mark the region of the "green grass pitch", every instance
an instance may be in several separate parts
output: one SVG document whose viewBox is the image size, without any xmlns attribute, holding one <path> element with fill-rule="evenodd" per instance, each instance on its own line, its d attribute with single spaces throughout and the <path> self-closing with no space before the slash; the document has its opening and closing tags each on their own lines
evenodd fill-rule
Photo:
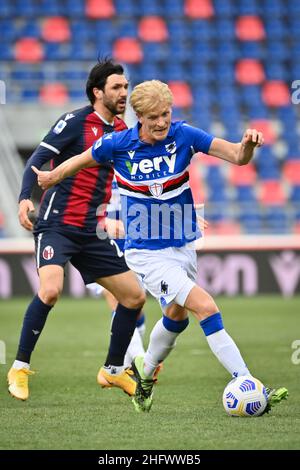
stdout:
<svg viewBox="0 0 300 470">
<path fill-rule="evenodd" d="M 286 299 L 271 297 L 216 299 L 223 313 L 224 325 L 236 341 L 252 373 L 267 385 L 288 387 L 290 395 L 288 400 L 280 404 L 271 413 L 260 418 L 230 418 L 224 412 L 221 400 L 223 390 L 230 377 L 211 353 L 200 328 L 192 316 L 188 329 L 180 336 L 176 348 L 165 362 L 165 366 L 155 390 L 153 409 L 149 414 L 137 414 L 128 396 L 118 389 L 103 390 L 96 384 L 96 375 L 105 358 L 109 335 L 110 314 L 103 300 L 93 299 L 78 300 L 63 298 L 52 311 L 32 359 L 32 368 L 38 372 L 30 381 L 31 396 L 27 402 L 19 402 L 8 395 L 6 384 L 6 374 L 15 354 L 22 320 L 28 299 L 22 299 L 0 302 L 0 339 L 6 343 L 6 365 L 0 364 L 1 389 L 0 398 L 0 449 L 96 449 L 100 450 L 127 449 L 175 450 L 232 449 L 300 449 L 300 365 L 292 364 L 292 342 L 300 339 L 300 297 Z M 147 338 L 152 326 L 160 316 L 159 305 L 149 298 L 146 305 L 147 319 Z"/>
</svg>

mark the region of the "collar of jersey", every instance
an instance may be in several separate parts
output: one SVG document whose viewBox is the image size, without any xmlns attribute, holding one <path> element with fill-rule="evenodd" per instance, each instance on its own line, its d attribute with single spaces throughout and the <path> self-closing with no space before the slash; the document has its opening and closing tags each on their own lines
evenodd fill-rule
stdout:
<svg viewBox="0 0 300 470">
<path fill-rule="evenodd" d="M 141 124 L 138 122 L 135 127 L 132 128 L 131 139 L 132 141 L 136 141 L 139 140 L 139 131 L 141 127 Z M 172 137 L 174 134 L 175 128 L 174 123 L 171 123 L 171 124 L 167 137 Z M 144 143 L 146 145 L 151 145 L 144 142 L 141 143 Z"/>
</svg>

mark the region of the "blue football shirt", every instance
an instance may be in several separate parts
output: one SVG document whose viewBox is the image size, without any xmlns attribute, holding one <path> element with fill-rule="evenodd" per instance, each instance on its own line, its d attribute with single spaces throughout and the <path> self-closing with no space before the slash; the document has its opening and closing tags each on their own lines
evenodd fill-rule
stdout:
<svg viewBox="0 0 300 470">
<path fill-rule="evenodd" d="M 125 249 L 149 249 L 153 250 L 166 248 L 172 246 L 183 246 L 201 236 L 197 224 L 192 195 L 189 184 L 189 177 L 188 168 L 192 157 L 195 152 L 208 152 L 214 136 L 180 121 L 171 124 L 169 132 L 165 140 L 157 142 L 153 145 L 139 140 L 139 122 L 134 128 L 120 132 L 114 132 L 103 136 L 94 143 L 92 150 L 92 156 L 98 163 L 113 162 L 115 173 L 121 196 L 122 216 L 126 232 L 126 238 Z"/>
</svg>

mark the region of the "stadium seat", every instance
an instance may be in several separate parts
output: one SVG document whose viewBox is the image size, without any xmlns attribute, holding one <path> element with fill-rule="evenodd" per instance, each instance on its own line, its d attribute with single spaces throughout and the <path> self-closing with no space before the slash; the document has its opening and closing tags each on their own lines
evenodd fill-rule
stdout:
<svg viewBox="0 0 300 470">
<path fill-rule="evenodd" d="M 18 15 L 18 16 L 23 17 L 34 17 L 36 14 L 36 6 L 34 0 L 16 0 L 15 4 L 15 8 Z"/>
<path fill-rule="evenodd" d="M 273 145 L 277 139 L 277 135 L 272 121 L 267 119 L 253 119 L 255 120 L 250 121 L 247 126 L 249 128 L 256 129 L 261 132 L 263 133 L 264 139 L 264 144 L 267 145 Z"/>
<path fill-rule="evenodd" d="M 182 18 L 184 14 L 184 8 L 183 6 L 184 0 L 165 0 L 164 3 L 164 12 L 163 10 L 164 15 L 163 16 L 169 18 L 174 18 L 175 17 Z"/>
<path fill-rule="evenodd" d="M 237 235 L 241 234 L 242 228 L 241 230 L 241 226 L 238 222 L 224 219 L 226 220 L 220 220 L 213 224 L 212 230 L 213 234 L 218 235 Z"/>
<path fill-rule="evenodd" d="M 271 205 L 283 205 L 286 201 L 286 196 L 284 190 L 280 181 L 274 180 L 267 180 L 269 181 L 264 181 L 260 183 L 259 190 L 259 194 L 258 198 L 261 204 L 270 206 Z"/>
<path fill-rule="evenodd" d="M 36 7 L 36 15 L 38 15 L 42 17 L 53 16 L 60 16 L 64 15 L 64 5 L 61 1 L 57 0 L 38 0 L 40 1 L 35 3 Z"/>
<path fill-rule="evenodd" d="M 296 204 L 300 207 L 300 183 L 299 183 L 294 186 L 291 187 L 290 195 L 289 197 L 289 201 Z"/>
<path fill-rule="evenodd" d="M 256 173 L 255 167 L 253 163 L 249 163 L 249 164 L 242 166 L 238 166 L 234 165 L 230 166 L 229 181 L 233 186 L 250 186 L 255 184 L 257 176 Z"/>
<path fill-rule="evenodd" d="M 138 40 L 134 38 L 123 37 L 118 39 L 114 42 L 113 49 L 113 55 L 116 61 L 128 63 L 140 63 L 143 59 L 143 51 L 141 46 Z"/>
<path fill-rule="evenodd" d="M 173 61 L 175 62 L 171 61 L 170 62 L 166 61 L 164 65 L 163 65 L 161 69 L 163 73 L 163 77 L 166 82 L 170 81 L 174 82 L 179 81 L 180 83 L 182 82 L 182 78 L 185 74 L 185 70 L 184 66 L 181 62 Z M 180 93 L 175 90 L 176 94 Z"/>
<path fill-rule="evenodd" d="M 238 11 L 240 15 L 259 15 L 261 11 L 259 4 L 260 3 L 255 0 L 238 0 L 240 1 L 234 3 L 238 3 Z"/>
<path fill-rule="evenodd" d="M 287 213 L 286 208 L 280 205 L 272 205 L 272 207 L 265 207 L 264 221 L 266 229 L 268 233 L 277 234 L 282 234 L 289 233 L 290 227 L 289 218 Z"/>
<path fill-rule="evenodd" d="M 237 203 L 242 204 L 244 207 L 257 201 L 255 190 L 255 187 L 251 185 L 247 186 L 248 185 L 242 186 L 236 186 L 235 189 L 235 199 Z"/>
<path fill-rule="evenodd" d="M 85 0 L 65 0 L 65 8 L 66 16 L 69 17 L 71 12 L 72 17 L 74 17 L 83 18 L 85 14 Z"/>
<path fill-rule="evenodd" d="M 288 86 L 284 82 L 275 80 L 266 82 L 263 86 L 262 93 L 262 98 L 264 103 L 268 106 L 272 107 L 287 106 L 290 102 L 290 94 Z"/>
<path fill-rule="evenodd" d="M 67 87 L 61 83 L 49 83 L 41 87 L 39 97 L 41 102 L 48 105 L 64 105 L 69 99 Z"/>
<path fill-rule="evenodd" d="M 242 16 L 237 18 L 236 23 L 236 35 L 239 41 L 261 41 L 265 39 L 265 32 L 262 20 L 258 16 L 254 16 L 248 15 L 250 16 Z"/>
<path fill-rule="evenodd" d="M 252 59 L 243 59 L 238 61 L 236 65 L 235 74 L 237 82 L 244 85 L 256 85 L 260 84 L 264 81 L 265 77 L 264 69 L 262 65 L 259 61 Z"/>
<path fill-rule="evenodd" d="M 51 42 L 65 42 L 70 40 L 71 33 L 68 21 L 62 17 L 51 17 L 44 20 L 42 24 L 41 33 L 42 38 L 46 41 Z"/>
<path fill-rule="evenodd" d="M 300 159 L 298 160 L 289 160 L 283 163 L 283 175 L 286 181 L 291 184 L 294 185 L 300 185 Z"/>
<path fill-rule="evenodd" d="M 157 15 L 162 16 L 163 12 L 162 7 L 162 2 L 159 0 L 150 0 L 152 1 L 146 0 L 138 0 L 137 4 L 138 10 L 137 14 L 142 17 L 143 16 L 155 16 Z"/>
<path fill-rule="evenodd" d="M 167 26 L 163 18 L 156 16 L 147 16 L 149 17 L 144 17 L 140 20 L 138 28 L 138 35 L 141 40 L 151 42 L 162 42 L 168 40 L 168 31 Z"/>
<path fill-rule="evenodd" d="M 184 3 L 184 12 L 187 17 L 192 18 L 199 18 L 206 19 L 210 18 L 214 16 L 214 9 L 213 4 L 211 0 L 185 0 Z"/>
<path fill-rule="evenodd" d="M 183 81 L 170 81 L 168 84 L 170 88 L 173 95 L 173 103 L 175 107 L 184 108 L 188 108 L 192 106 L 193 102 L 193 98 L 190 87 L 189 87 L 188 83 L 187 83 Z"/>
<path fill-rule="evenodd" d="M 15 59 L 20 62 L 38 62 L 42 61 L 44 57 L 44 53 L 43 46 L 37 39 L 33 38 L 23 38 L 16 42 L 15 47 Z"/>
<path fill-rule="evenodd" d="M 115 13 L 115 9 L 114 4 L 112 0 L 86 0 L 85 13 L 88 18 L 93 19 L 99 19 L 110 18 L 114 16 L 116 12 Z"/>
<path fill-rule="evenodd" d="M 127 18 L 131 19 L 139 14 L 139 10 L 138 6 L 134 0 L 125 0 L 127 1 L 121 0 L 114 0 L 114 4 L 116 12 L 116 15 Z"/>
</svg>

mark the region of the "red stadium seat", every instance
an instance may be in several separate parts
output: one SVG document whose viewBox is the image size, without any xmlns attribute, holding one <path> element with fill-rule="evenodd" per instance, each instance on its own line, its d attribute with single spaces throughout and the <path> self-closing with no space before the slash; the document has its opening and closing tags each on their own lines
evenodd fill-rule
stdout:
<svg viewBox="0 0 300 470">
<path fill-rule="evenodd" d="M 259 198 L 260 203 L 268 206 L 273 205 L 283 205 L 286 201 L 286 196 L 280 181 L 274 180 L 266 180 L 268 181 L 261 182 L 259 190 Z"/>
<path fill-rule="evenodd" d="M 266 145 L 270 145 L 274 144 L 277 138 L 277 137 L 272 121 L 265 119 L 255 119 L 250 122 L 247 127 L 249 128 L 256 129 L 259 131 L 263 132 L 264 138 L 264 142 Z"/>
<path fill-rule="evenodd" d="M 173 95 L 173 103 L 175 107 L 184 108 L 188 108 L 192 106 L 193 102 L 193 98 L 191 90 L 189 86 L 186 82 L 182 81 L 170 81 L 168 84 L 171 91 Z"/>
<path fill-rule="evenodd" d="M 159 42 L 166 41 L 169 36 L 167 26 L 163 18 L 156 16 L 147 16 L 149 17 L 144 17 L 140 20 L 138 28 L 138 34 L 140 39 L 144 41 L 151 42 Z"/>
<path fill-rule="evenodd" d="M 143 59 L 143 51 L 141 46 L 137 39 L 129 37 L 122 37 L 124 38 L 117 39 L 114 44 L 113 49 L 113 55 L 116 60 L 121 62 L 130 63 L 140 63 Z"/>
<path fill-rule="evenodd" d="M 210 18 L 214 16 L 214 9 L 213 4 L 211 0 L 185 0 L 184 7 L 184 11 L 186 16 L 190 18 L 206 19 Z"/>
<path fill-rule="evenodd" d="M 243 166 L 238 166 L 234 165 L 230 166 L 230 170 L 229 179 L 230 183 L 235 186 L 250 186 L 255 184 L 257 175 L 256 176 L 256 171 L 254 166 L 251 162 L 247 165 Z"/>
<path fill-rule="evenodd" d="M 64 104 L 69 100 L 68 91 L 65 85 L 61 83 L 50 83 L 41 87 L 40 92 L 40 101 L 44 103 L 44 104 L 53 105 L 62 105 Z"/>
<path fill-rule="evenodd" d="M 284 163 L 283 168 L 283 173 L 284 177 L 290 184 L 295 185 L 300 185 L 300 160 L 289 160 Z"/>
<path fill-rule="evenodd" d="M 204 187 L 203 183 L 198 159 L 193 158 L 190 165 L 189 172 L 189 182 L 195 204 L 201 204 L 204 200 L 205 197 L 204 192 Z"/>
<path fill-rule="evenodd" d="M 277 107 L 286 106 L 290 104 L 290 92 L 288 87 L 285 82 L 278 80 L 272 80 L 274 81 L 269 81 L 264 84 L 262 92 L 262 99 L 264 103 L 268 106 L 273 107 Z"/>
<path fill-rule="evenodd" d="M 236 25 L 236 35 L 239 40 L 244 41 L 257 41 L 265 39 L 265 35 L 266 36 L 263 24 L 260 18 L 256 16 L 247 16 L 242 16 L 237 18 Z"/>
<path fill-rule="evenodd" d="M 114 4 L 112 0 L 86 0 L 85 11 L 87 18 L 98 19 L 112 18 L 115 14 L 115 9 Z"/>
<path fill-rule="evenodd" d="M 70 30 L 69 23 L 66 18 L 62 17 L 51 17 L 45 19 L 42 25 L 41 35 L 44 40 L 50 42 L 62 42 L 69 41 L 71 36 Z"/>
<path fill-rule="evenodd" d="M 264 70 L 262 64 L 258 60 L 252 59 L 243 59 L 237 62 L 236 67 L 235 74 L 237 82 L 244 85 L 254 85 L 261 84 L 265 79 L 265 75 Z"/>
<path fill-rule="evenodd" d="M 42 61 L 44 57 L 44 51 L 43 46 L 37 39 L 33 38 L 23 38 L 16 42 L 15 47 L 15 57 L 17 61 L 24 62 L 28 62 L 33 63 Z"/>
<path fill-rule="evenodd" d="M 198 162 L 199 160 L 200 165 L 207 166 L 218 166 L 223 164 L 222 160 L 218 158 L 199 152 L 199 153 L 193 156 L 194 160 L 197 156 Z"/>
<path fill-rule="evenodd" d="M 295 234 L 299 234 L 300 236 L 300 222 L 296 222 L 294 225 L 293 229 L 293 233 Z"/>
</svg>

